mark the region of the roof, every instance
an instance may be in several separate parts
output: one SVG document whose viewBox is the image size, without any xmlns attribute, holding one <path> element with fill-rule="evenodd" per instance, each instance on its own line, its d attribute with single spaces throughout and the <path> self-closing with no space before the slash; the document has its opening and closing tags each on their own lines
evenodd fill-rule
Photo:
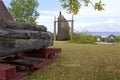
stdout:
<svg viewBox="0 0 120 80">
<path fill-rule="evenodd" d="M 0 0 L 0 19 L 9 21 L 13 20 L 12 21 L 14 20 L 7 9 L 2 0 Z"/>
</svg>

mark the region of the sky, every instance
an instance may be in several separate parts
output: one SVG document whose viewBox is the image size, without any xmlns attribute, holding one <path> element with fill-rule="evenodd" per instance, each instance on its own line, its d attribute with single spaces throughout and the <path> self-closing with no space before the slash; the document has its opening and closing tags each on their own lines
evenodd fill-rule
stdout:
<svg viewBox="0 0 120 80">
<path fill-rule="evenodd" d="M 94 10 L 94 8 L 92 6 L 88 7 L 82 6 L 78 14 L 76 15 L 74 15 L 74 31 L 76 32 L 80 31 L 78 32 L 83 32 L 87 31 L 92 32 L 120 32 L 120 9 L 119 11 L 120 0 L 102 0 L 102 3 L 106 5 L 104 6 L 105 10 L 104 11 L 100 11 Z M 59 5 L 61 5 L 59 1 L 60 0 L 38 0 L 39 4 L 38 8 L 37 9 L 40 14 L 40 15 L 36 21 L 41 25 L 45 25 L 47 27 L 48 31 L 49 31 L 53 32 L 54 28 L 53 30 L 54 23 L 53 25 L 54 21 L 54 20 L 56 16 L 56 21 L 59 15 L 59 11 L 61 11 L 63 16 L 68 20 L 71 20 L 72 15 L 67 13 L 65 9 L 64 9 Z M 12 0 L 3 0 L 3 1 L 7 7 L 10 7 L 10 1 Z M 99 0 L 92 0 L 90 1 L 96 2 Z M 69 24 L 70 26 L 70 23 Z"/>
</svg>

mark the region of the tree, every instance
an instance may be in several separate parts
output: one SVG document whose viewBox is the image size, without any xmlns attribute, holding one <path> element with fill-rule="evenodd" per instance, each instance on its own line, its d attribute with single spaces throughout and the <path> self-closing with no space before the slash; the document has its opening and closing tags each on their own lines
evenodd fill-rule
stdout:
<svg viewBox="0 0 120 80">
<path fill-rule="evenodd" d="M 103 6 L 105 5 L 103 4 L 102 4 L 101 0 L 97 2 L 93 3 L 92 1 L 88 0 L 60 0 L 62 7 L 68 11 L 68 13 L 78 14 L 76 13 L 78 13 L 80 8 L 82 7 L 80 6 L 87 6 L 88 7 L 90 3 L 92 5 L 95 10 L 100 10 L 98 11 L 104 10 Z"/>
<path fill-rule="evenodd" d="M 36 24 L 36 19 L 38 18 L 39 14 L 36 9 L 37 8 L 39 4 L 38 4 L 37 0 L 11 0 L 10 6 L 11 5 L 8 9 L 15 20 L 16 21 L 23 22 L 27 23 Z"/>
</svg>

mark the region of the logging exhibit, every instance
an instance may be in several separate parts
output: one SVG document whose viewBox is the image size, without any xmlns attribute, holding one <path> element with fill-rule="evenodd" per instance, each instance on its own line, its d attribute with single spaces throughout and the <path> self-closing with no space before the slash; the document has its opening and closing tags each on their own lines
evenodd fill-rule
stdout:
<svg viewBox="0 0 120 80">
<path fill-rule="evenodd" d="M 28 73 L 37 69 L 41 68 L 50 63 L 54 60 L 58 58 L 60 51 L 61 53 L 61 48 L 52 48 L 48 46 L 52 46 L 54 43 L 52 37 L 52 33 L 48 31 L 46 26 L 42 25 L 39 25 L 26 23 L 14 21 L 14 20 L 8 11 L 2 0 L 0 0 L 0 80 L 23 80 L 23 79 L 26 75 Z"/>
<path fill-rule="evenodd" d="M 52 33 L 46 30 L 48 29 L 43 25 L 34 25 L 26 23 L 19 22 L 13 21 L 0 20 L 0 80 L 21 80 L 26 74 L 26 72 L 28 72 L 35 69 L 35 70 L 40 68 L 48 64 L 52 61 L 58 58 L 58 53 L 62 52 L 61 51 L 61 48 L 48 48 L 48 47 L 53 45 Z M 11 72 L 14 72 L 14 74 L 9 73 Z M 9 77 L 9 75 L 12 75 L 12 77 Z M 2 75 L 5 74 L 5 76 Z"/>
</svg>

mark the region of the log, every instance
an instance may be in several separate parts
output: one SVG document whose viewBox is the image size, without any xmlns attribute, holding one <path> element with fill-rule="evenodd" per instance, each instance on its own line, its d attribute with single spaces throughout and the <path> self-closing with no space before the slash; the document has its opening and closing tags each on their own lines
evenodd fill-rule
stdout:
<svg viewBox="0 0 120 80">
<path fill-rule="evenodd" d="M 11 38 L 22 39 L 29 39 L 30 37 L 28 34 L 24 33 L 18 33 L 14 31 L 2 30 L 0 30 L 0 37 L 6 38 L 10 38 L 13 39 Z"/>
<path fill-rule="evenodd" d="M 8 21 L 0 20 L 0 28 L 3 29 L 13 29 L 26 30 L 40 31 L 46 32 L 47 30 L 47 28 L 43 25 L 34 25 L 26 23 L 19 22 L 15 21 Z"/>
<path fill-rule="evenodd" d="M 48 40 L 42 39 L 16 39 L 4 38 L 0 38 L 0 57 L 6 57 L 4 56 L 14 55 L 18 53 L 23 52 L 29 51 L 36 50 L 50 46 L 54 45 L 53 44 L 53 40 L 46 39 Z"/>
<path fill-rule="evenodd" d="M 1 29 L 0 32 L 0 37 L 6 38 L 10 38 L 13 39 L 11 38 L 18 39 L 51 39 L 52 35 L 52 33 L 50 32 L 44 32 L 36 31 L 24 30 L 20 30 L 10 29 L 4 30 L 6 29 Z"/>
<path fill-rule="evenodd" d="M 51 39 L 52 37 L 52 33 L 50 32 L 41 32 L 41 37 L 40 35 L 41 39 Z"/>
</svg>

